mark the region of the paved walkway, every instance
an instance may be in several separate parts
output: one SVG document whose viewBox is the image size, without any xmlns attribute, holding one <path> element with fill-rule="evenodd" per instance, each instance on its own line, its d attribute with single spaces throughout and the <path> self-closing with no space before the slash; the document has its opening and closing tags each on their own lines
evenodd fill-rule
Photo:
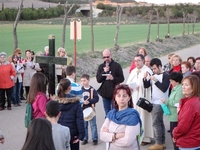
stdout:
<svg viewBox="0 0 200 150">
<path fill-rule="evenodd" d="M 23 101 L 22 106 L 18 107 L 12 107 L 11 111 L 6 110 L 2 111 L 0 111 L 0 128 L 4 134 L 5 138 L 5 144 L 3 145 L 0 144 L 0 150 L 20 150 L 25 140 L 26 134 L 26 129 L 24 126 L 24 119 L 25 105 L 25 101 Z M 200 56 L 200 45 L 198 45 L 176 52 L 176 54 L 179 54 L 185 61 L 189 56 L 193 56 L 195 57 Z M 102 124 L 103 124 L 104 118 L 104 112 L 102 103 L 101 98 L 99 102 L 97 105 L 97 110 L 96 108 L 97 114 L 97 122 L 98 128 L 99 130 Z M 81 150 L 105 150 L 105 143 L 100 140 L 99 141 L 98 145 L 94 146 L 93 147 L 91 139 L 90 139 L 88 144 L 84 146 L 81 145 Z M 166 143 L 167 149 L 165 150 L 173 150 L 173 148 L 170 135 L 166 131 Z M 100 86 L 97 83 L 95 78 L 91 78 L 91 85 L 95 87 L 96 89 Z M 161 59 L 164 65 L 167 61 L 167 56 L 162 56 Z M 128 75 L 128 71 L 129 67 L 124 69 L 125 78 L 127 79 Z M 147 150 L 149 146 L 149 145 L 145 146 L 141 146 L 141 150 Z M 166 129 L 169 129 L 169 122 L 165 122 Z M 88 136 L 91 137 L 91 134 Z"/>
</svg>

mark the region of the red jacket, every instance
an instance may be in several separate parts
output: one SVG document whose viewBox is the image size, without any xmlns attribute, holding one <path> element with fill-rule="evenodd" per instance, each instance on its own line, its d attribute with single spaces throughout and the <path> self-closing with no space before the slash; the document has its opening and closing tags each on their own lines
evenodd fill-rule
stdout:
<svg viewBox="0 0 200 150">
<path fill-rule="evenodd" d="M 133 60 L 130 67 L 129 72 L 130 74 L 132 70 L 136 68 L 136 64 L 135 64 L 134 60 Z"/>
<path fill-rule="evenodd" d="M 176 141 L 176 145 L 179 147 L 184 148 L 189 148 L 196 147 L 200 146 L 200 100 L 198 97 L 194 97 L 189 99 L 187 98 L 185 98 L 181 99 L 179 115 L 178 116 L 178 126 L 174 128 L 173 132 L 173 136 Z"/>
<path fill-rule="evenodd" d="M 14 86 L 14 82 L 13 80 L 16 74 L 16 73 L 12 65 L 13 64 L 11 64 L 7 62 L 6 62 L 2 65 L 0 65 L 0 89 L 8 89 Z M 13 76 L 13 79 L 11 79 L 11 76 Z"/>
</svg>

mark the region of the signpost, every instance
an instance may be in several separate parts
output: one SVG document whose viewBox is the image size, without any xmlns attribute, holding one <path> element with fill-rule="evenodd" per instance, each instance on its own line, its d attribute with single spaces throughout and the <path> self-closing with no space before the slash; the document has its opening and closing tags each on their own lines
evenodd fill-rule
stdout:
<svg viewBox="0 0 200 150">
<path fill-rule="evenodd" d="M 73 40 L 74 40 L 74 65 L 76 68 L 76 42 L 77 40 L 81 40 L 81 23 L 80 19 L 75 18 L 71 20 L 70 25 L 70 39 Z M 76 78 L 75 76 L 75 80 L 76 82 Z"/>
<path fill-rule="evenodd" d="M 49 81 L 48 89 L 48 93 L 52 95 L 56 94 L 55 93 L 55 64 L 66 65 L 67 63 L 67 58 L 55 57 L 55 36 L 53 35 L 49 35 L 48 40 L 49 38 L 49 56 L 36 56 L 36 62 L 39 63 L 45 63 L 50 65 L 48 65 L 49 69 L 48 68 L 49 72 L 49 78 L 48 83 Z"/>
</svg>

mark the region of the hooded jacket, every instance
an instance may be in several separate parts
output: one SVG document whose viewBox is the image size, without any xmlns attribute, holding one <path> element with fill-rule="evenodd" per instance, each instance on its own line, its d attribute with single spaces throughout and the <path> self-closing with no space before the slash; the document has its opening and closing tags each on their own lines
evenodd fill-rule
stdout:
<svg viewBox="0 0 200 150">
<path fill-rule="evenodd" d="M 57 101 L 60 103 L 60 107 L 61 115 L 58 121 L 58 123 L 64 126 L 65 126 L 69 127 L 70 131 L 71 139 L 71 141 L 73 141 L 78 138 L 79 140 L 83 140 L 85 132 L 84 130 L 84 126 L 83 113 L 80 103 L 80 98 L 70 94 L 68 94 L 67 93 L 66 98 L 59 98 L 58 96 L 54 96 L 52 99 Z"/>
</svg>

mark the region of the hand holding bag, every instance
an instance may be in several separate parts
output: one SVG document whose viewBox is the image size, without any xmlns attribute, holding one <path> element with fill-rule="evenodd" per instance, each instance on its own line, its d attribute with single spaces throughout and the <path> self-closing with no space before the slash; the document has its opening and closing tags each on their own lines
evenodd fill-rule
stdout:
<svg viewBox="0 0 200 150">
<path fill-rule="evenodd" d="M 151 112 L 153 108 L 153 104 L 148 101 L 147 99 L 143 98 L 140 97 L 137 103 L 138 106 L 149 112 Z"/>
</svg>

